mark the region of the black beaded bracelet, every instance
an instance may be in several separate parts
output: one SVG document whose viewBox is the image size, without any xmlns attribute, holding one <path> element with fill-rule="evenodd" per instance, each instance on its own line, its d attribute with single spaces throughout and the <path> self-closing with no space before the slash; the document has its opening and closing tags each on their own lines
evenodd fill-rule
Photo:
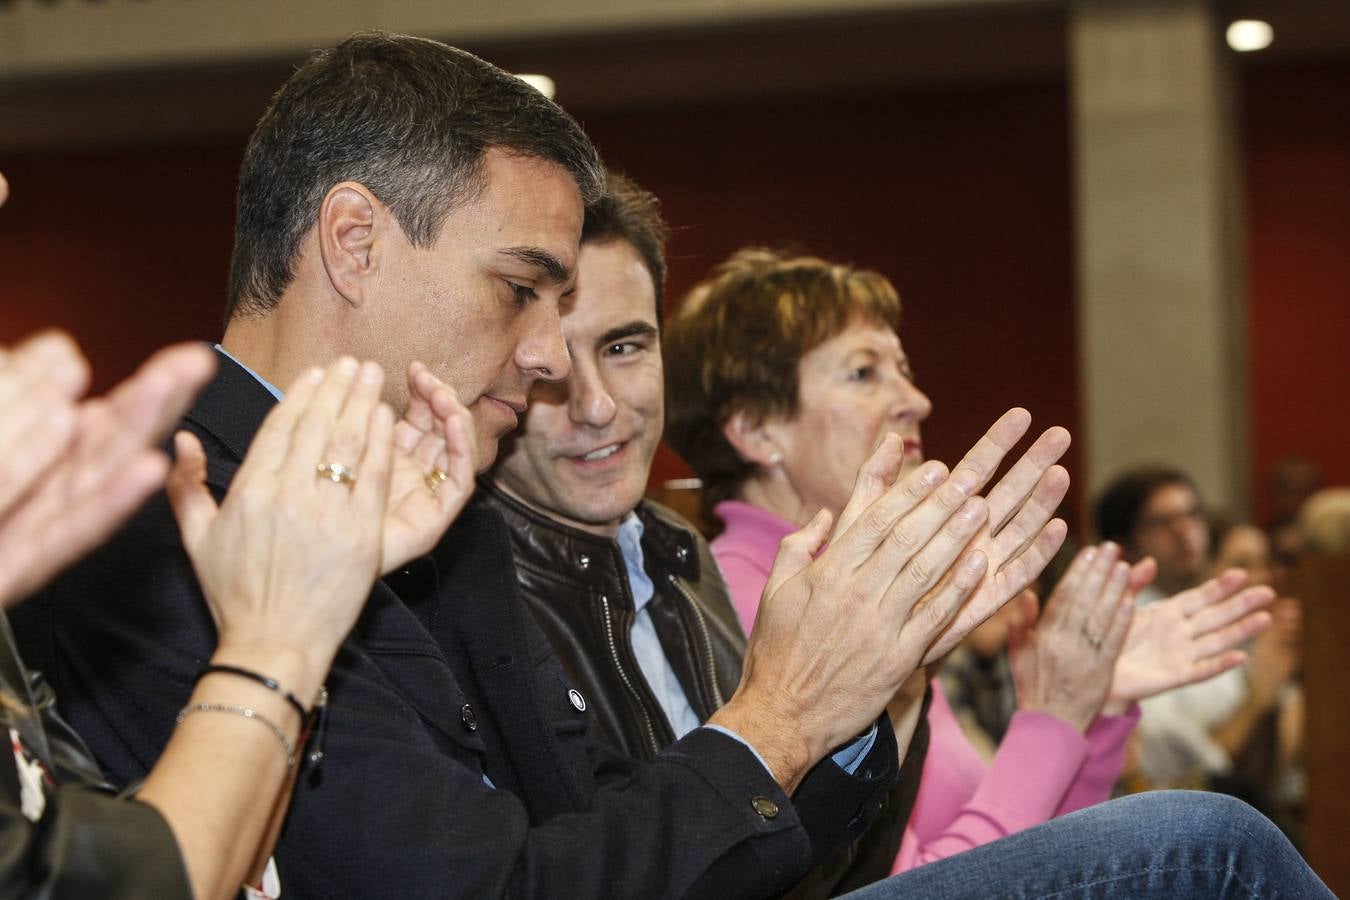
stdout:
<svg viewBox="0 0 1350 900">
<path fill-rule="evenodd" d="M 295 695 L 286 689 L 277 681 L 263 674 L 241 667 L 223 664 L 209 664 L 202 669 L 198 676 L 198 680 L 208 674 L 228 674 L 250 679 L 279 694 L 295 709 L 299 716 L 302 727 L 309 721 L 310 713 Z"/>
</svg>

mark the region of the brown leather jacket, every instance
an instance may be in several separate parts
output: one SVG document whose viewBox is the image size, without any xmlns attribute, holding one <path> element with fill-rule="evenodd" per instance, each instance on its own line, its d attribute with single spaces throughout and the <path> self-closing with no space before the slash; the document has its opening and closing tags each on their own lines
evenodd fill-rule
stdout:
<svg viewBox="0 0 1350 900">
<path fill-rule="evenodd" d="M 635 758 L 649 759 L 677 738 L 641 672 L 629 638 L 636 609 L 618 542 L 564 525 L 531 509 L 482 478 L 479 496 L 505 517 L 510 532 L 522 596 L 562 661 L 567 676 L 582 694 L 608 742 Z M 642 545 L 645 567 L 655 589 L 648 608 L 665 653 L 699 721 L 705 721 L 737 689 L 745 641 L 724 582 L 716 568 L 707 542 L 673 511 L 646 500 L 636 510 L 644 526 Z"/>
</svg>

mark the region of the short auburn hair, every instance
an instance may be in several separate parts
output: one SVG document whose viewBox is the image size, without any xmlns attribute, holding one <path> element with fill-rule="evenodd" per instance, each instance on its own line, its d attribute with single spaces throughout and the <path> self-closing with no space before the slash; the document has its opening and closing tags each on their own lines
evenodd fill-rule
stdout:
<svg viewBox="0 0 1350 900">
<path fill-rule="evenodd" d="M 734 413 L 743 413 L 756 422 L 795 416 L 799 407 L 799 362 L 808 352 L 861 320 L 898 331 L 901 307 L 897 292 L 886 277 L 875 271 L 759 248 L 738 251 L 689 292 L 666 325 L 663 341 L 667 397 L 666 441 L 687 461 L 701 479 L 703 512 L 712 522 L 715 504 L 736 497 L 756 466 L 742 458 L 725 437 L 722 427 Z"/>
</svg>

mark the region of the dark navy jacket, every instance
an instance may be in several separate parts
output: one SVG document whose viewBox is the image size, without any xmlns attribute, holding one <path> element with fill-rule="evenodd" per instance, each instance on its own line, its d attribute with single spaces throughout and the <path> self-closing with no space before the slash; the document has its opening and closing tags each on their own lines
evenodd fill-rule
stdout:
<svg viewBox="0 0 1350 900">
<path fill-rule="evenodd" d="M 790 801 L 745 747 L 713 730 L 699 729 L 645 763 L 607 749 L 588 718 L 571 704 L 564 672 L 518 595 L 509 537 L 498 513 L 471 506 L 431 554 L 377 583 L 354 633 L 343 645 L 327 682 L 331 700 L 324 763 L 314 776 L 302 776 L 275 854 L 287 900 L 520 896 L 596 897 L 769 896 L 792 885 L 809 867 L 863 832 L 897 777 L 896 745 L 887 726 L 855 777 L 822 762 Z M 173 721 L 217 639 L 164 495 L 157 495 L 108 544 L 13 616 L 25 658 L 49 674 L 66 715 L 116 783 L 144 777 L 168 740 Z M 219 371 L 183 423 L 204 441 L 212 490 L 222 496 L 274 398 L 241 367 L 222 356 Z"/>
</svg>

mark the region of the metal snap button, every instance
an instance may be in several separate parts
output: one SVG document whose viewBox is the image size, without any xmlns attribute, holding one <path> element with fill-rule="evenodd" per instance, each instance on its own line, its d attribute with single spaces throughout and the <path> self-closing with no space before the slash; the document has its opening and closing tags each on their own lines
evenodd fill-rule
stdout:
<svg viewBox="0 0 1350 900">
<path fill-rule="evenodd" d="M 572 706 L 579 712 L 584 712 L 587 707 L 586 701 L 581 693 L 577 690 L 573 688 L 568 690 L 568 698 Z"/>
<path fill-rule="evenodd" d="M 763 818 L 767 820 L 775 818 L 779 813 L 779 807 L 775 802 L 768 798 L 762 795 L 753 797 L 751 801 L 752 806 L 757 813 Z"/>
<path fill-rule="evenodd" d="M 686 560 L 688 556 L 688 548 L 684 546 L 678 546 L 675 551 L 677 559 L 682 562 Z"/>
<path fill-rule="evenodd" d="M 476 731 L 478 725 L 475 713 L 470 705 L 466 703 L 462 706 L 460 711 L 462 724 L 468 731 L 472 732 Z"/>
<path fill-rule="evenodd" d="M 584 570 L 588 568 L 590 564 L 590 557 L 586 554 L 578 554 L 577 563 L 580 568 Z"/>
</svg>

